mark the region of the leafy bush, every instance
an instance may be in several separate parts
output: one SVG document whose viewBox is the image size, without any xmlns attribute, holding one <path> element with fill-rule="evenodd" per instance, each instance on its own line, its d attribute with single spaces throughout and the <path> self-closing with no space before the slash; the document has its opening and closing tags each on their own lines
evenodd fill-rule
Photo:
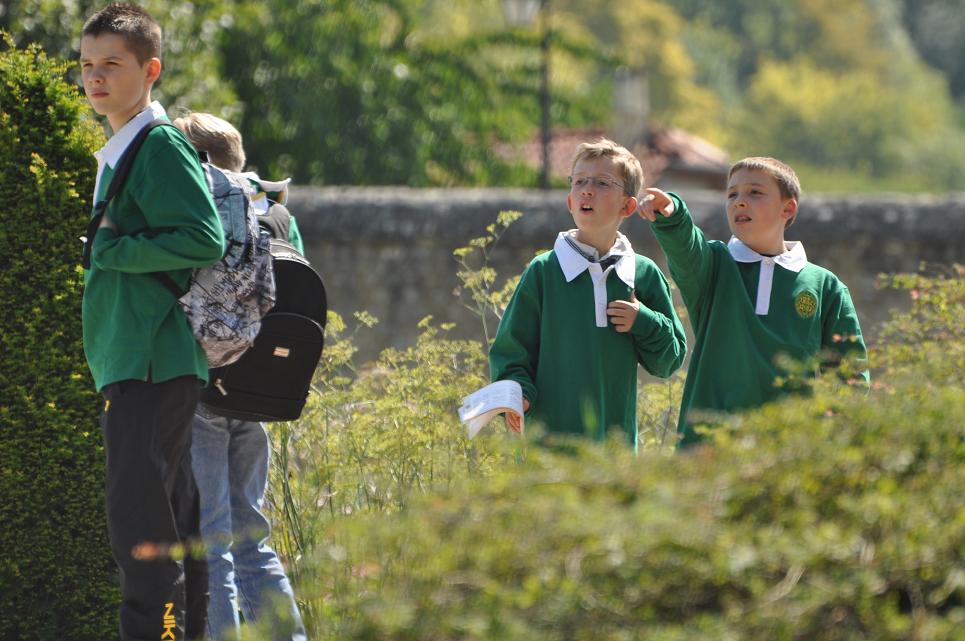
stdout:
<svg viewBox="0 0 965 641">
<path fill-rule="evenodd" d="M 320 393 L 314 394 L 298 422 L 272 424 L 274 467 L 270 500 L 280 522 L 273 533 L 276 546 L 287 557 L 290 577 L 299 586 L 316 581 L 317 567 L 300 562 L 316 555 L 318 545 L 327 539 L 326 530 L 334 520 L 364 513 L 387 514 L 403 510 L 411 498 L 467 477 L 486 476 L 507 465 L 506 456 L 487 440 L 467 441 L 454 415 L 462 397 L 486 383 L 483 351 L 477 342 L 449 340 L 442 329 L 432 326 L 428 317 L 421 325 L 423 332 L 416 345 L 404 350 L 388 349 L 363 372 L 346 376 L 339 371 L 349 366 L 353 349 L 342 318 L 331 312 L 327 326 L 326 352 L 316 380 Z M 323 604 L 311 601 L 302 606 L 308 619 L 325 619 Z M 362 322 L 373 322 L 362 314 Z"/>
<path fill-rule="evenodd" d="M 103 141 L 96 125 L 83 115 L 88 112 L 76 88 L 64 81 L 65 65 L 48 60 L 39 48 L 16 49 L 5 35 L 0 47 L 0 200 L 4 203 L 0 225 L 0 333 L 0 545 L 4 552 L 0 565 L 0 637 L 7 639 L 103 639 L 115 636 L 117 592 L 114 566 L 107 541 L 103 502 L 103 458 L 97 418 L 99 402 L 82 353 L 80 306 L 82 280 L 78 237 L 85 230 L 96 165 L 90 155 Z"/>
<path fill-rule="evenodd" d="M 672 457 L 662 439 L 669 419 L 661 410 L 677 409 L 679 380 L 655 385 L 666 393 L 642 410 L 641 428 L 653 436 L 637 458 L 620 442 L 559 441 L 539 449 L 491 429 L 467 444 L 453 415 L 459 396 L 484 381 L 479 345 L 444 341 L 431 326 L 418 346 L 404 355 L 389 351 L 376 368 L 315 399 L 328 418 L 321 434 L 314 421 L 298 425 L 302 442 L 286 442 L 305 468 L 288 468 L 291 478 L 326 490 L 314 507 L 307 501 L 293 507 L 299 518 L 311 520 L 310 543 L 299 548 L 297 594 L 306 604 L 313 639 L 697 639 L 876 640 L 956 639 L 965 623 L 965 509 L 960 490 L 965 480 L 965 395 L 959 381 L 965 362 L 965 287 L 960 269 L 949 277 L 896 276 L 887 283 L 909 289 L 913 309 L 890 320 L 871 356 L 877 367 L 872 391 L 850 388 L 839 375 L 818 381 L 811 397 L 790 399 L 738 417 L 705 448 Z M 326 482 L 309 481 L 314 457 L 326 456 Z M 478 465 L 471 451 L 483 452 L 487 465 Z"/>
</svg>

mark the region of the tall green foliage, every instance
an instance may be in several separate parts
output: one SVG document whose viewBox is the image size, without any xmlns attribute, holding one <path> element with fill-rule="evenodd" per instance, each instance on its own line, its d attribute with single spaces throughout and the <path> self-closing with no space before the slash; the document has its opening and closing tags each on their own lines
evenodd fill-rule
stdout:
<svg viewBox="0 0 965 641">
<path fill-rule="evenodd" d="M 114 633 L 117 597 L 115 570 L 109 550 L 103 513 L 103 458 L 97 416 L 99 402 L 82 353 L 80 309 L 82 279 L 79 264 L 81 246 L 78 239 L 86 227 L 96 165 L 90 153 L 102 143 L 102 135 L 87 113 L 77 89 L 64 81 L 65 65 L 51 61 L 36 47 L 18 49 L 6 38 L 0 46 L 0 197 L 0 309 L 0 507 L 0 638 L 29 640 L 110 638 Z"/>
</svg>

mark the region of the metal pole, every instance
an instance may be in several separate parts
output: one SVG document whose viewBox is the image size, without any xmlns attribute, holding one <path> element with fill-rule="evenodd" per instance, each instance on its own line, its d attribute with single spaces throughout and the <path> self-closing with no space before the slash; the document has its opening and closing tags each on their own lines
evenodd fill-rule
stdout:
<svg viewBox="0 0 965 641">
<path fill-rule="evenodd" d="M 550 189 L 550 148 L 552 135 L 551 128 L 551 120 L 550 68 L 550 44 L 551 40 L 550 11 L 549 0 L 542 0 L 541 7 L 541 16 L 543 23 L 543 35 L 541 43 L 542 64 L 541 75 L 541 117 L 542 163 L 540 178 L 540 188 L 545 189 Z"/>
</svg>

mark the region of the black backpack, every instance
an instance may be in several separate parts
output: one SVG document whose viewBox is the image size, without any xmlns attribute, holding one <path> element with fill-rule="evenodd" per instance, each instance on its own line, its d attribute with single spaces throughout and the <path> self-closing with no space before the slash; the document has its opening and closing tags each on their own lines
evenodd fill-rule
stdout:
<svg viewBox="0 0 965 641">
<path fill-rule="evenodd" d="M 276 304 L 262 320 L 262 326 L 252 345 L 236 363 L 209 370 L 209 386 L 202 391 L 201 400 L 213 413 L 230 418 L 257 421 L 281 421 L 298 419 L 306 403 L 314 373 L 322 353 L 327 310 L 327 299 L 322 279 L 298 250 L 287 241 L 290 215 L 283 205 L 275 204 L 259 220 L 263 234 L 271 236 L 270 245 L 276 288 Z"/>
</svg>

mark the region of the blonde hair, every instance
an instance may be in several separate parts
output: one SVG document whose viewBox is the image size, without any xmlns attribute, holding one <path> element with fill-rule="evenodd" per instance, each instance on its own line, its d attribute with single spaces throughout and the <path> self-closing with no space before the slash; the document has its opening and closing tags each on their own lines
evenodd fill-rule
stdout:
<svg viewBox="0 0 965 641">
<path fill-rule="evenodd" d="M 583 160 L 604 157 L 608 158 L 617 166 L 624 184 L 625 192 L 628 196 L 636 197 L 644 185 L 644 177 L 642 167 L 639 161 L 629 150 L 609 139 L 602 138 L 594 142 L 584 142 L 577 147 L 571 165 L 571 174 L 577 163 Z"/>
<path fill-rule="evenodd" d="M 226 121 L 216 116 L 206 113 L 192 113 L 172 121 L 174 125 L 181 130 L 198 151 L 208 154 L 208 161 L 217 167 L 233 171 L 241 171 L 244 166 L 246 158 L 243 148 L 241 135 L 236 128 Z"/>
<path fill-rule="evenodd" d="M 782 161 L 769 157 L 747 157 L 734 164 L 728 172 L 728 181 L 735 172 L 742 169 L 763 171 L 772 177 L 778 185 L 781 198 L 788 199 L 800 200 L 801 192 L 800 181 L 793 169 Z M 785 228 L 789 228 L 796 218 L 796 212 L 785 224 Z"/>
</svg>

